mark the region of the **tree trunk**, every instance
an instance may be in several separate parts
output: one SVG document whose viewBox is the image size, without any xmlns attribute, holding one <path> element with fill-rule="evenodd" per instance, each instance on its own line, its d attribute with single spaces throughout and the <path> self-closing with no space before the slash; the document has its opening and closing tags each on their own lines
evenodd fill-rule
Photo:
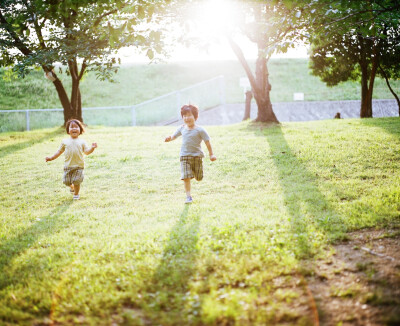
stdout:
<svg viewBox="0 0 400 326">
<path fill-rule="evenodd" d="M 272 105 L 270 101 L 269 96 L 267 98 L 260 96 L 257 98 L 256 94 L 255 96 L 255 100 L 257 104 L 258 108 L 258 114 L 256 120 L 256 121 L 261 122 L 270 122 L 279 123 L 272 109 Z"/>
<path fill-rule="evenodd" d="M 78 88 L 78 97 L 77 108 L 76 112 L 77 114 L 77 118 L 79 121 L 83 122 L 82 109 L 81 98 L 81 94 L 79 86 Z"/>
<path fill-rule="evenodd" d="M 68 63 L 69 69 L 72 81 L 71 98 L 71 103 L 73 114 L 73 118 L 78 120 L 82 122 L 81 101 L 80 91 L 79 89 L 80 79 L 80 75 L 78 72 L 78 68 L 76 59 L 72 59 L 68 61 Z"/>
<path fill-rule="evenodd" d="M 369 96 L 368 77 L 368 63 L 366 55 L 366 51 L 365 47 L 369 47 L 364 38 L 359 34 L 359 42 L 361 47 L 360 52 L 360 60 L 359 62 L 361 70 L 361 99 L 360 118 L 367 118 L 372 117 L 372 96 Z"/>
<path fill-rule="evenodd" d="M 361 67 L 362 72 L 361 77 L 361 101 L 360 118 L 364 118 L 371 117 L 372 113 L 371 115 L 368 114 L 372 112 L 372 98 L 369 102 L 368 91 L 368 70 L 366 62 Z"/>
<path fill-rule="evenodd" d="M 257 104 L 258 110 L 258 115 L 256 121 L 263 122 L 270 122 L 279 123 L 273 111 L 269 93 L 270 93 L 271 87 L 268 81 L 268 72 L 266 64 L 267 59 L 261 55 L 262 51 L 260 51 L 260 55 L 257 61 L 256 70 L 256 77 L 255 79 L 241 49 L 233 40 L 228 34 L 227 37 L 232 49 L 238 58 L 243 67 L 250 82 L 252 89 L 253 94 Z"/>
<path fill-rule="evenodd" d="M 73 113 L 69 99 L 67 94 L 61 81 L 56 77 L 56 78 L 53 82 L 58 94 L 58 96 L 63 108 L 64 120 L 64 126 L 68 120 L 71 119 Z"/>
<path fill-rule="evenodd" d="M 379 54 L 378 45 L 376 45 L 374 49 L 374 55 L 372 59 L 372 65 L 369 82 L 368 89 L 368 95 L 367 99 L 370 104 L 368 113 L 368 117 L 373 117 L 372 104 L 372 100 L 374 84 L 375 79 L 379 63 Z"/>
<path fill-rule="evenodd" d="M 72 78 L 71 100 L 72 112 L 73 118 L 76 119 L 80 120 L 78 117 L 78 107 L 79 95 L 78 97 L 79 89 L 79 81 L 75 80 Z"/>
<path fill-rule="evenodd" d="M 260 54 L 256 62 L 256 77 L 257 89 L 253 91 L 254 97 L 256 101 L 258 108 L 258 113 L 256 121 L 263 122 L 272 122 L 279 123 L 272 108 L 272 104 L 270 98 L 271 85 L 269 82 L 269 74 L 267 66 L 267 59 Z"/>
<path fill-rule="evenodd" d="M 389 79 L 387 75 L 381 66 L 380 64 L 379 67 L 379 68 L 382 74 L 385 79 L 387 85 L 390 91 L 395 98 L 397 102 L 398 106 L 399 115 L 400 117 L 400 100 L 399 98 L 392 88 L 389 82 Z"/>
<path fill-rule="evenodd" d="M 243 116 L 243 121 L 250 119 L 251 103 L 252 98 L 253 96 L 251 91 L 247 91 L 245 95 L 246 95 L 245 109 L 244 118 Z"/>
</svg>

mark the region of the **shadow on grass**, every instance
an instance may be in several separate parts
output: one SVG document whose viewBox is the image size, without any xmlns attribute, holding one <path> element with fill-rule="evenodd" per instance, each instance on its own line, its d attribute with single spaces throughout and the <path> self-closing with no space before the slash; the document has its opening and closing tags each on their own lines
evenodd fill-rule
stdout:
<svg viewBox="0 0 400 326">
<path fill-rule="evenodd" d="M 400 138 L 400 127 L 399 129 L 400 122 L 400 118 L 398 117 L 396 118 L 376 118 L 360 119 L 361 123 L 366 126 L 373 127 L 378 127 L 384 130 L 388 133 Z"/>
<path fill-rule="evenodd" d="M 43 134 L 43 136 L 31 139 L 27 141 L 1 147 L 0 148 L 0 159 L 4 157 L 17 151 L 22 150 L 26 148 L 36 144 L 41 143 L 56 136 L 61 133 L 65 130 L 60 127 L 53 131 L 48 132 Z"/>
<path fill-rule="evenodd" d="M 187 217 L 191 205 L 185 205 L 178 221 L 171 231 L 168 242 L 164 250 L 162 259 L 154 274 L 152 282 L 147 291 L 149 307 L 151 311 L 148 317 L 156 324 L 169 324 L 172 322 L 175 326 L 177 321 L 186 324 L 183 319 L 184 318 L 185 294 L 188 290 L 188 283 L 195 269 L 195 263 L 198 252 L 197 244 L 199 235 L 199 216 Z"/>
<path fill-rule="evenodd" d="M 322 230 L 328 239 L 337 239 L 342 237 L 346 229 L 341 216 L 331 207 L 318 187 L 317 177 L 311 172 L 307 168 L 304 164 L 300 162 L 288 144 L 282 131 L 281 126 L 277 125 L 266 128 L 256 132 L 260 135 L 266 137 L 270 148 L 272 158 L 277 170 L 280 184 L 282 188 L 284 200 L 289 216 L 292 236 L 297 245 L 295 249 L 298 258 L 303 258 L 312 257 L 315 249 L 312 245 L 316 230 Z"/>
<path fill-rule="evenodd" d="M 0 243 L 1 254 L 0 259 L 0 290 L 10 285 L 10 282 L 14 284 L 16 282 L 23 282 L 23 279 L 18 275 L 13 274 L 11 275 L 7 272 L 7 268 L 13 259 L 27 250 L 39 240 L 44 235 L 52 234 L 56 232 L 60 229 L 61 225 L 59 218 L 69 207 L 72 203 L 72 199 L 62 201 L 55 209 L 32 225 L 4 243 Z M 17 267 L 12 270 L 19 270 Z M 29 270 L 28 272 L 24 275 L 29 275 Z"/>
</svg>

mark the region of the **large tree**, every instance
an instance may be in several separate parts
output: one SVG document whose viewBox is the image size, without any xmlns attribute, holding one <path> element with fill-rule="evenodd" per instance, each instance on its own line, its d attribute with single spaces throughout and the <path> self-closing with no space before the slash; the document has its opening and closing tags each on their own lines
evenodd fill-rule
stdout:
<svg viewBox="0 0 400 326">
<path fill-rule="evenodd" d="M 136 46 L 147 52 L 148 57 L 152 59 L 155 52 L 161 53 L 162 47 L 160 25 L 155 24 L 161 17 L 160 13 L 169 1 L 147 0 L 7 0 L 0 0 L 0 66 L 12 66 L 14 71 L 23 77 L 34 67 L 41 67 L 45 73 L 46 77 L 53 82 L 64 111 L 64 122 L 73 117 L 82 121 L 80 83 L 85 72 L 93 71 L 102 79 L 112 79 L 113 73 L 117 72 L 119 60 L 117 53 L 120 48 L 128 46 Z M 54 68 L 56 63 L 63 64 L 72 81 L 71 96 L 68 96 L 65 88 L 57 74 L 63 70 L 55 71 Z"/>
<path fill-rule="evenodd" d="M 351 1 L 333 0 L 326 3 L 316 2 L 319 7 L 319 13 L 314 18 L 317 23 L 312 26 L 311 40 L 312 48 L 310 65 L 313 73 L 319 77 L 330 86 L 336 85 L 341 82 L 349 80 L 361 80 L 361 99 L 360 118 L 372 117 L 372 99 L 375 77 L 379 74 L 386 78 L 389 86 L 389 77 L 397 78 L 400 67 L 400 62 L 395 59 L 399 57 L 400 29 L 400 2 L 391 0 Z"/>
<path fill-rule="evenodd" d="M 245 71 L 250 83 L 252 92 L 258 108 L 256 121 L 263 122 L 279 122 L 273 110 L 270 95 L 272 88 L 269 77 L 268 63 L 272 54 L 278 52 L 286 52 L 288 48 L 295 47 L 297 41 L 302 41 L 305 37 L 303 26 L 304 22 L 302 14 L 303 7 L 307 7 L 307 3 L 299 7 L 294 1 L 274 0 L 259 1 L 251 0 L 230 0 L 225 2 L 221 0 L 219 3 L 226 4 L 231 16 L 226 26 L 220 26 L 220 31 L 213 31 L 214 35 L 219 32 L 228 40 L 231 47 Z M 224 13 L 219 12 L 225 10 L 215 2 L 205 0 L 186 0 L 183 5 L 195 7 L 188 15 L 188 20 L 196 24 L 196 13 L 197 9 L 196 5 L 200 7 L 206 3 L 210 3 L 207 11 L 203 15 L 215 15 L 212 10 L 217 11 L 217 18 L 221 15 L 221 25 L 224 20 Z M 253 70 L 238 40 L 244 36 L 257 47 L 257 59 Z M 205 23 L 200 18 L 200 24 Z M 208 40 L 213 38 L 208 36 Z M 190 34 L 190 30 L 186 35 Z"/>
<path fill-rule="evenodd" d="M 304 40 L 305 36 L 303 26 L 302 7 L 298 7 L 294 2 L 290 1 L 271 0 L 263 1 L 243 1 L 238 1 L 240 15 L 236 26 L 241 34 L 245 35 L 250 41 L 256 44 L 257 48 L 257 56 L 254 73 L 251 69 L 239 45 L 234 39 L 235 30 L 227 31 L 226 35 L 233 50 L 243 67 L 250 82 L 253 95 L 258 107 L 258 112 L 256 121 L 263 122 L 278 122 L 271 103 L 270 94 L 272 87 L 269 78 L 268 62 L 272 54 L 278 52 L 286 52 L 288 48 L 296 46 L 297 42 Z"/>
<path fill-rule="evenodd" d="M 234 51 L 245 70 L 250 82 L 258 108 L 258 113 L 256 121 L 269 122 L 277 122 L 270 99 L 271 85 L 269 81 L 268 62 L 273 52 L 284 52 L 290 47 L 295 47 L 298 42 L 302 42 L 308 39 L 324 45 L 328 44 L 332 36 L 333 44 L 332 50 L 336 50 L 339 40 L 346 44 L 342 50 L 354 46 L 354 52 L 350 54 L 337 53 L 338 69 L 343 70 L 343 62 L 347 56 L 355 56 L 358 52 L 359 71 L 362 76 L 362 101 L 360 113 L 362 117 L 372 116 L 372 95 L 375 76 L 387 70 L 388 76 L 396 77 L 400 62 L 392 60 L 398 56 L 400 13 L 400 1 L 396 0 L 332 0 L 328 1 L 318 0 L 301 0 L 297 1 L 277 0 L 256 1 L 252 0 L 237 0 L 241 14 L 237 22 L 236 27 L 253 42 L 257 45 L 258 54 L 254 75 L 251 70 L 239 46 L 234 40 L 232 32 L 226 34 Z M 349 74 L 348 67 L 341 72 L 349 78 L 356 78 L 355 69 Z M 333 62 L 332 51 L 327 56 L 329 62 Z M 382 69 L 377 70 L 383 56 L 385 64 L 381 65 Z"/>
</svg>

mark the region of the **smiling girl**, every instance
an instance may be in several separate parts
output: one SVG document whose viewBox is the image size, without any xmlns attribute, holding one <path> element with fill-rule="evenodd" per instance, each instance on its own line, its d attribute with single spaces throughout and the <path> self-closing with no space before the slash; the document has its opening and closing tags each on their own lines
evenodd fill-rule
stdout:
<svg viewBox="0 0 400 326">
<path fill-rule="evenodd" d="M 83 182 L 84 176 L 83 172 L 84 166 L 84 158 L 83 154 L 90 155 L 97 147 L 97 143 L 92 143 L 90 149 L 84 140 L 77 138 L 84 132 L 84 128 L 80 120 L 72 119 L 66 123 L 66 131 L 71 137 L 63 140 L 59 148 L 53 156 L 45 158 L 46 162 L 57 159 L 65 151 L 65 158 L 63 182 L 67 187 L 68 185 L 75 201 L 79 199 L 80 184 Z"/>
</svg>

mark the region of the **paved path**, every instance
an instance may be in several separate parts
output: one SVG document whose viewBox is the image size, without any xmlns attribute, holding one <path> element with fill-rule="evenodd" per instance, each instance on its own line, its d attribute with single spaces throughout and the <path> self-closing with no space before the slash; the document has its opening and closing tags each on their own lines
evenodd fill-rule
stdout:
<svg viewBox="0 0 400 326">
<path fill-rule="evenodd" d="M 338 111 L 342 118 L 359 118 L 360 108 L 360 101 L 326 101 L 320 102 L 314 101 L 312 102 L 291 102 L 273 103 L 273 109 L 277 117 L 280 122 L 293 121 L 308 121 L 315 120 L 332 119 Z M 244 114 L 244 103 L 242 104 L 228 104 L 203 111 L 201 111 L 197 120 L 200 125 L 222 125 L 238 123 L 242 121 Z M 398 106 L 396 100 L 373 100 L 373 117 L 392 117 L 399 116 Z M 257 106 L 252 102 L 250 118 L 255 119 L 257 115 Z M 178 125 L 183 122 L 176 120 L 162 122 L 160 125 Z"/>
</svg>

